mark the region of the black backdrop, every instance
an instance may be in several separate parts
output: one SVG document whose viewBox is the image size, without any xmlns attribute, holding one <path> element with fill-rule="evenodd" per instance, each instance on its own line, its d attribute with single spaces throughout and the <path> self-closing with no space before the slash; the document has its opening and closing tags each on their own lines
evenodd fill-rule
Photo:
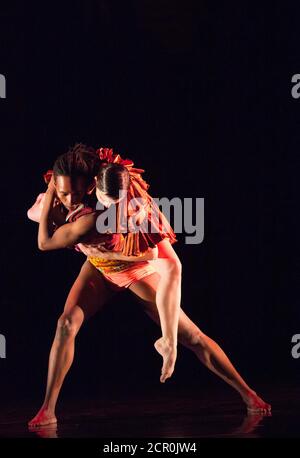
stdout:
<svg viewBox="0 0 300 458">
<path fill-rule="evenodd" d="M 43 187 L 42 172 L 51 167 L 56 156 L 78 141 L 97 146 L 110 146 L 146 170 L 145 176 L 155 197 L 205 197 L 205 239 L 201 245 L 186 245 L 181 235 L 175 248 L 183 263 L 183 308 L 199 326 L 221 344 L 249 382 L 293 380 L 299 372 L 300 362 L 291 357 L 291 336 L 300 332 L 297 287 L 297 260 L 299 211 L 297 201 L 300 102 L 291 97 L 291 76 L 300 71 L 297 2 L 272 2 L 272 9 L 257 2 L 164 1 L 134 0 L 124 2 L 89 0 L 85 2 L 9 2 L 0 6 L 0 71 L 7 79 L 7 99 L 0 99 L 1 193 L 2 199 L 1 222 L 1 302 L 0 331 L 7 339 L 7 359 L 0 359 L 1 397 L 6 400 L 43 395 L 49 350 L 58 317 L 62 310 L 67 293 L 83 261 L 82 256 L 69 250 L 47 253 L 39 252 L 36 245 L 37 226 L 26 218 L 26 211 Z M 152 346 L 160 331 L 145 315 L 129 293 L 123 293 L 85 326 L 78 337 L 75 363 L 64 387 L 65 396 L 73 394 L 79 398 L 87 393 L 100 393 L 115 385 L 117 391 L 159 386 L 160 360 Z M 175 375 L 168 385 L 189 387 L 193 383 L 210 386 L 216 382 L 185 349 L 180 349 Z"/>
</svg>

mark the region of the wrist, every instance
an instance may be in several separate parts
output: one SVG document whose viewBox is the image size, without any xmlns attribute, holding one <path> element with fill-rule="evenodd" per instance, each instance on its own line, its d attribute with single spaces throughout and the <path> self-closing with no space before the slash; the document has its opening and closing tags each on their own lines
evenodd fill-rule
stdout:
<svg viewBox="0 0 300 458">
<path fill-rule="evenodd" d="M 49 187 L 45 193 L 45 198 L 49 199 L 54 200 L 56 196 L 55 189 L 50 188 Z"/>
</svg>

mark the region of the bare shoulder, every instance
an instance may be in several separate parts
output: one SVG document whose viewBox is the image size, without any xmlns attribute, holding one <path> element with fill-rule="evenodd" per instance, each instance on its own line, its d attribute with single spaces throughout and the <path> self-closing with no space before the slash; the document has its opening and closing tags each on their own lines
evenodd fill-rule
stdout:
<svg viewBox="0 0 300 458">
<path fill-rule="evenodd" d="M 70 222 L 69 225 L 70 226 L 75 230 L 80 232 L 81 234 L 95 228 L 97 217 L 98 216 L 96 212 L 95 213 L 91 213 L 83 215 L 75 221 L 74 222 Z"/>
</svg>

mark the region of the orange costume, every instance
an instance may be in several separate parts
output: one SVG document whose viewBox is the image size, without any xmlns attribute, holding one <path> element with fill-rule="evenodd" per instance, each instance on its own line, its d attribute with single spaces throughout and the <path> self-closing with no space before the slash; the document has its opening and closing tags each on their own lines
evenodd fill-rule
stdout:
<svg viewBox="0 0 300 458">
<path fill-rule="evenodd" d="M 104 242 L 104 247 L 109 250 L 121 252 L 126 256 L 142 256 L 149 247 L 153 248 L 163 239 L 168 238 L 171 244 L 177 241 L 174 231 L 154 200 L 147 192 L 149 186 L 140 175 L 145 171 L 133 167 L 134 163 L 128 159 L 123 160 L 119 154 L 113 154 L 113 150 L 108 148 L 101 148 L 96 151 L 103 165 L 109 163 L 116 163 L 124 166 L 129 170 L 130 183 L 127 195 L 127 200 L 135 209 L 126 209 L 130 218 L 134 218 L 135 227 L 131 232 L 129 224 L 128 231 L 124 233 L 124 229 L 121 225 L 121 215 L 122 210 L 120 203 L 116 203 L 116 232 L 99 233 L 96 229 L 87 235 L 81 243 L 88 245 L 96 245 Z M 112 287 L 125 288 L 135 281 L 155 272 L 153 265 L 148 261 L 135 262 L 103 259 L 99 257 L 88 257 L 89 262 L 99 270 Z M 96 209 L 94 196 L 90 196 L 88 200 L 80 205 L 66 216 L 66 222 L 73 222 L 83 215 L 91 213 L 103 213 Z M 44 176 L 46 183 L 50 180 L 53 171 L 49 170 Z M 80 247 L 74 247 L 80 252 Z"/>
</svg>

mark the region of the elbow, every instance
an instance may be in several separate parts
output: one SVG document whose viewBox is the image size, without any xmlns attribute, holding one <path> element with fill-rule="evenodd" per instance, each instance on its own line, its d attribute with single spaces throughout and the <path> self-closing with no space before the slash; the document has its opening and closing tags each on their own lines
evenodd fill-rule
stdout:
<svg viewBox="0 0 300 458">
<path fill-rule="evenodd" d="M 38 222 L 34 214 L 34 212 L 31 207 L 27 212 L 27 216 L 29 220 L 36 222 Z"/>
<path fill-rule="evenodd" d="M 40 251 L 46 251 L 48 250 L 47 245 L 45 242 L 41 241 L 38 240 L 38 247 Z"/>
</svg>

